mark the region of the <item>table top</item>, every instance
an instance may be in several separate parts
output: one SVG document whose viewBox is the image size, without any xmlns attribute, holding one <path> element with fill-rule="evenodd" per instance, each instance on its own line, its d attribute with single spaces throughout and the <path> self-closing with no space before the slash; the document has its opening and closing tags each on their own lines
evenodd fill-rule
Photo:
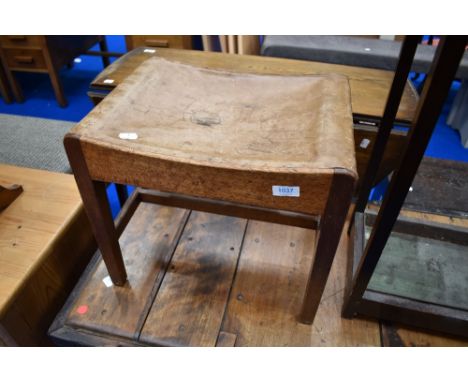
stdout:
<svg viewBox="0 0 468 382">
<path fill-rule="evenodd" d="M 204 69 L 154 57 L 142 64 L 70 132 L 89 144 L 108 147 L 129 153 L 189 164 L 229 169 L 291 173 L 313 173 L 320 169 L 344 168 L 355 174 L 356 168 L 348 78 L 338 75 L 275 75 L 236 73 L 219 70 Z M 133 134 L 135 139 L 123 139 Z"/>
<path fill-rule="evenodd" d="M 258 56 L 230 55 L 221 53 L 159 48 L 147 48 L 141 47 L 131 51 L 113 63 L 97 76 L 90 85 L 92 89 L 112 90 L 118 85 L 143 62 L 152 57 L 160 57 L 175 61 L 205 68 L 218 69 L 229 71 L 266 74 L 303 75 L 336 73 L 348 76 L 351 90 L 352 111 L 354 115 L 376 118 L 382 117 L 387 97 L 393 78 L 393 72 L 389 71 L 349 66 L 298 60 Z M 414 117 L 419 97 L 416 91 L 408 80 L 397 115 L 397 120 L 409 123 Z"/>
<path fill-rule="evenodd" d="M 81 207 L 81 199 L 72 175 L 64 174 L 0 164 L 0 184 L 4 185 L 19 184 L 23 186 L 24 191 L 13 203 L 0 213 L 0 316 L 7 307 L 28 277 L 40 264 L 56 240 Z"/>
</svg>

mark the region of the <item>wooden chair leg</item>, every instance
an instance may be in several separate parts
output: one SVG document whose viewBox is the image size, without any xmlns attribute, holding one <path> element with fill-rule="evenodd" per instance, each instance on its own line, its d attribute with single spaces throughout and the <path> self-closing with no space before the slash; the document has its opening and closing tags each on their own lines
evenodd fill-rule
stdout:
<svg viewBox="0 0 468 382">
<path fill-rule="evenodd" d="M 12 91 L 16 102 L 20 103 L 24 102 L 24 97 L 20 86 L 15 76 L 12 72 L 8 71 L 7 72 L 7 76 L 9 80 Z"/>
<path fill-rule="evenodd" d="M 61 107 L 66 107 L 67 105 L 68 104 L 64 94 L 60 78 L 59 77 L 58 69 L 54 67 L 53 67 L 49 69 L 49 74 L 52 85 L 56 98 L 58 102 Z"/>
<path fill-rule="evenodd" d="M 6 60 L 6 59 L 0 48 L 0 61 L 2 61 L 5 73 L 4 73 L 11 89 L 16 102 L 20 103 L 24 101 L 24 98 L 22 93 L 21 88 L 14 74 L 11 70 L 7 69 Z"/>
<path fill-rule="evenodd" d="M 0 93 L 7 104 L 11 103 L 13 100 L 10 94 L 9 86 L 4 72 L 0 64 Z"/>
<path fill-rule="evenodd" d="M 128 198 L 128 194 L 127 187 L 124 185 L 119 184 L 115 184 L 117 194 L 120 205 L 122 208 Z"/>
<path fill-rule="evenodd" d="M 107 42 L 105 36 L 102 36 L 99 42 L 100 51 L 103 52 L 107 52 L 108 50 Z M 105 68 L 110 65 L 110 61 L 109 57 L 105 56 L 102 56 L 102 60 L 104 68 Z"/>
<path fill-rule="evenodd" d="M 5 102 L 5 103 L 9 104 L 12 103 L 13 100 L 10 95 L 8 90 L 4 84 L 5 83 L 0 83 L 0 93 Z"/>
<path fill-rule="evenodd" d="M 122 255 L 107 196 L 106 189 L 106 184 L 103 182 L 93 181 L 90 177 L 78 138 L 74 137 L 65 137 L 64 143 L 68 158 L 74 173 L 75 178 L 83 201 L 84 207 L 89 219 L 90 224 L 110 276 L 114 284 L 120 286 L 125 284 L 127 277 Z"/>
<path fill-rule="evenodd" d="M 306 324 L 312 324 L 319 306 L 340 239 L 342 231 L 349 209 L 354 188 L 354 179 L 342 169 L 335 169 L 335 173 L 333 179 L 329 197 L 325 211 L 321 219 L 320 226 L 319 239 L 316 248 L 316 252 L 314 260 L 309 276 L 299 320 Z"/>
<path fill-rule="evenodd" d="M 16 102 L 20 103 L 24 102 L 24 97 L 20 86 L 13 72 L 6 70 L 6 75 Z"/>
</svg>

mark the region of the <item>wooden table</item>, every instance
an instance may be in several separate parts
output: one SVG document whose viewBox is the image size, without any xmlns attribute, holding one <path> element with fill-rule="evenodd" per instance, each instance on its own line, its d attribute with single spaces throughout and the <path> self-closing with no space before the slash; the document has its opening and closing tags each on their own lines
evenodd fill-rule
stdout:
<svg viewBox="0 0 468 382">
<path fill-rule="evenodd" d="M 96 248 L 74 179 L 71 175 L 55 173 L 0 164 L 0 185 L 22 184 L 24 191 L 12 204 L 0 213 L 0 345 L 24 345 L 31 346 L 49 344 L 46 335 L 47 329 L 64 302 Z"/>
<path fill-rule="evenodd" d="M 94 44 L 99 43 L 102 51 L 107 51 L 106 39 L 102 36 L 54 36 L 24 35 L 22 36 L 6 35 L 0 37 L 0 61 L 2 61 L 15 98 L 17 102 L 22 102 L 24 98 L 20 87 L 14 75 L 15 72 L 31 72 L 46 73 L 49 75 L 55 95 L 60 106 L 65 107 L 67 103 L 62 87 L 59 75 L 59 70 L 66 64 L 71 64 L 73 59 L 89 50 Z M 109 64 L 109 58 L 103 56 L 104 67 Z"/>
<path fill-rule="evenodd" d="M 158 48 L 149 48 L 139 47 L 126 54 L 109 66 L 95 78 L 91 84 L 88 94 L 92 101 L 97 104 L 148 59 L 155 56 L 201 67 L 244 72 L 254 70 L 260 73 L 271 74 L 311 75 L 316 74 L 336 73 L 348 76 L 350 85 L 352 108 L 355 126 L 354 133 L 358 175 L 362 177 L 366 168 L 376 135 L 378 125 L 384 109 L 387 96 L 393 76 L 392 72 L 380 70 L 304 61 L 266 57 L 234 55 L 228 55 L 220 53 Z M 398 131 L 393 131 L 376 178 L 376 184 L 389 174 L 395 167 L 406 140 L 406 133 Z M 419 96 L 408 80 L 397 116 L 400 123 L 409 125 L 414 115 Z"/>
</svg>

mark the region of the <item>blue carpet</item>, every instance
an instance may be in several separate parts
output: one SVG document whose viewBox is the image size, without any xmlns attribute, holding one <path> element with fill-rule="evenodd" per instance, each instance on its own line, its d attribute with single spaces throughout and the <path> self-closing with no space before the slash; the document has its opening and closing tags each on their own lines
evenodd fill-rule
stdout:
<svg viewBox="0 0 468 382">
<path fill-rule="evenodd" d="M 120 210 L 120 204 L 118 200 L 117 192 L 114 184 L 108 186 L 107 191 L 108 198 L 113 218 L 115 219 L 118 214 Z M 127 187 L 128 195 L 132 195 L 131 194 L 135 188 L 133 186 L 129 186 Z"/>
<path fill-rule="evenodd" d="M 57 104 L 49 78 L 46 74 L 23 73 L 17 73 L 17 77 L 22 87 L 25 98 L 25 102 L 21 104 L 15 103 L 8 105 L 0 98 L 0 113 L 39 117 L 77 122 L 87 115 L 93 106 L 87 95 L 89 84 L 103 69 L 101 57 L 80 56 L 71 69 L 63 68 L 60 73 L 65 94 L 69 104 L 67 108 L 62 108 Z M 463 148 L 458 131 L 451 129 L 445 122 L 455 95 L 460 86 L 459 82 L 455 81 L 452 87 L 426 152 L 427 156 L 468 162 L 468 149 Z M 124 35 L 106 36 L 108 47 L 110 51 L 125 53 L 126 49 Z M 109 187 L 109 194 L 114 215 L 119 211 L 114 187 Z M 420 76 L 415 82 L 416 87 L 420 84 L 424 76 Z M 375 192 L 375 197 L 379 198 L 382 192 Z M 98 51 L 98 45 L 92 49 Z"/>
</svg>

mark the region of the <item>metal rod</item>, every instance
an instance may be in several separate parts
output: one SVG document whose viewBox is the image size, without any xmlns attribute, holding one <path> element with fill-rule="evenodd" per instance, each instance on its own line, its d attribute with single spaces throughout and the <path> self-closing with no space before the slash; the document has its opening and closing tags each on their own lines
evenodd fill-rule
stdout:
<svg viewBox="0 0 468 382">
<path fill-rule="evenodd" d="M 393 176 L 362 257 L 352 282 L 351 292 L 346 301 L 347 310 L 354 309 L 365 292 L 395 223 L 423 156 L 433 131 L 461 59 L 463 55 L 467 41 L 467 36 L 449 36 L 441 39 L 423 91 L 409 136 L 409 140 L 400 165 Z"/>
<path fill-rule="evenodd" d="M 386 102 L 386 106 L 369 161 L 360 188 L 357 203 L 356 201 L 355 211 L 364 212 L 367 204 L 369 195 L 371 190 L 383 157 L 386 145 L 392 129 L 404 90 L 418 44 L 421 40 L 422 36 L 407 36 L 402 45 L 397 66 L 388 97 Z"/>
</svg>

